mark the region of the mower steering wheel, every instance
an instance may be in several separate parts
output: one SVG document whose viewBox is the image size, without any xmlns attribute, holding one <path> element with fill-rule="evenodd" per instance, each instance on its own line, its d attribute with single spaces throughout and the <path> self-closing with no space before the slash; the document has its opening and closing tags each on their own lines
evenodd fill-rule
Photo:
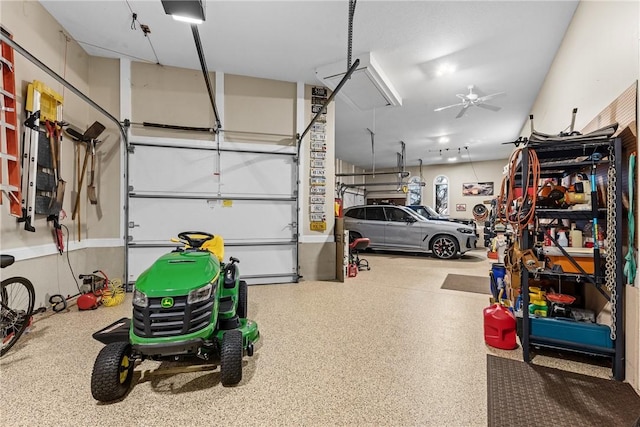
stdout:
<svg viewBox="0 0 640 427">
<path fill-rule="evenodd" d="M 186 232 L 182 232 L 178 234 L 178 237 L 188 243 L 188 245 L 195 249 L 200 248 L 206 241 L 214 238 L 214 235 L 205 232 L 195 231 L 188 231 Z"/>
</svg>

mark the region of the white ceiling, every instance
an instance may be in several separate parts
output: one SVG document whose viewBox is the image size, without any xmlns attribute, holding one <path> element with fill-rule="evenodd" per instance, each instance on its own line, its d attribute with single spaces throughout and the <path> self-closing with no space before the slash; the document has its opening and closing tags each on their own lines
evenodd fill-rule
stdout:
<svg viewBox="0 0 640 427">
<path fill-rule="evenodd" d="M 402 107 L 385 107 L 370 111 L 357 111 L 336 97 L 336 149 L 338 158 L 369 169 L 372 163 L 371 140 L 367 127 L 375 131 L 376 167 L 395 167 L 401 141 L 406 142 L 406 164 L 413 167 L 421 158 L 425 164 L 446 163 L 447 151 L 441 158 L 439 150 L 448 148 L 455 152 L 462 146 L 463 159 L 476 161 L 506 158 L 514 146 L 500 144 L 518 137 L 579 1 L 382 1 L 360 0 L 356 5 L 353 32 L 353 54 L 371 52 L 403 99 Z M 344 60 L 346 70 L 348 14 L 348 1 L 208 1 L 206 5 L 207 20 L 199 28 L 208 68 L 212 71 L 319 85 L 314 72 L 316 67 Z M 91 55 L 117 57 L 122 54 L 156 63 L 151 46 L 140 30 L 131 30 L 131 9 L 137 13 L 139 22 L 151 28 L 150 38 L 160 64 L 196 69 L 200 68 L 190 27 L 165 15 L 160 0 L 64 1 L 41 0 L 42 4 Z M 485 93 L 506 92 L 506 96 L 490 101 L 503 108 L 497 112 L 472 107 L 463 118 L 455 119 L 458 108 L 435 112 L 434 108 L 459 102 L 456 93 L 465 93 L 472 83 Z M 436 78 L 435 71 L 442 62 L 455 64 L 457 72 Z M 437 142 L 442 135 L 450 138 L 448 143 Z"/>
</svg>

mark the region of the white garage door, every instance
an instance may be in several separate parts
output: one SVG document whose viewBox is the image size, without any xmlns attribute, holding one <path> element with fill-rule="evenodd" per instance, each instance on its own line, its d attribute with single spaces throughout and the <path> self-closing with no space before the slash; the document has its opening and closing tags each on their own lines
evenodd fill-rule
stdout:
<svg viewBox="0 0 640 427">
<path fill-rule="evenodd" d="M 181 231 L 202 231 L 223 236 L 225 243 L 225 260 L 232 256 L 240 259 L 241 277 L 251 284 L 297 282 L 297 203 L 296 196 L 297 166 L 295 156 L 295 148 L 262 144 L 228 144 L 219 150 L 215 142 L 156 139 L 137 140 L 133 136 L 129 156 L 129 189 L 128 196 L 129 218 L 127 257 L 129 283 L 133 281 L 161 255 L 177 246 L 169 241 Z"/>
</svg>

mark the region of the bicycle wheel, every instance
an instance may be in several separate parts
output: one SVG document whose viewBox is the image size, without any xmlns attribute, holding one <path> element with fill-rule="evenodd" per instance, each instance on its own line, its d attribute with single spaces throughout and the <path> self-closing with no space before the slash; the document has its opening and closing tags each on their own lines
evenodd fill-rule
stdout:
<svg viewBox="0 0 640 427">
<path fill-rule="evenodd" d="M 0 328 L 2 331 L 2 340 L 0 352 L 0 356 L 3 356 L 17 341 L 28 325 L 32 314 L 35 300 L 35 293 L 34 288 L 31 282 L 25 278 L 21 277 L 14 277 L 2 281 L 0 291 Z"/>
</svg>

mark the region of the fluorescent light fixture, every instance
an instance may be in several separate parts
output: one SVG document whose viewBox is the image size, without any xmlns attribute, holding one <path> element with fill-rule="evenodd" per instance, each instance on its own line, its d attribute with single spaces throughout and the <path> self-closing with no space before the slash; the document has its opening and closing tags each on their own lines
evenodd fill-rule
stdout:
<svg viewBox="0 0 640 427">
<path fill-rule="evenodd" d="M 171 15 L 174 20 L 194 24 L 201 24 L 203 21 L 200 19 L 183 16 L 177 15 Z"/>
<path fill-rule="evenodd" d="M 448 137 L 444 136 L 443 136 L 438 139 L 438 143 L 442 144 L 447 143 L 451 140 Z"/>
<path fill-rule="evenodd" d="M 199 24 L 206 20 L 204 5 L 202 0 L 161 0 L 165 13 L 172 16 L 176 20 L 195 24 Z"/>
<path fill-rule="evenodd" d="M 447 160 L 450 162 L 454 162 L 457 161 L 458 157 L 457 159 L 457 156 L 453 157 L 449 157 Z"/>
</svg>

